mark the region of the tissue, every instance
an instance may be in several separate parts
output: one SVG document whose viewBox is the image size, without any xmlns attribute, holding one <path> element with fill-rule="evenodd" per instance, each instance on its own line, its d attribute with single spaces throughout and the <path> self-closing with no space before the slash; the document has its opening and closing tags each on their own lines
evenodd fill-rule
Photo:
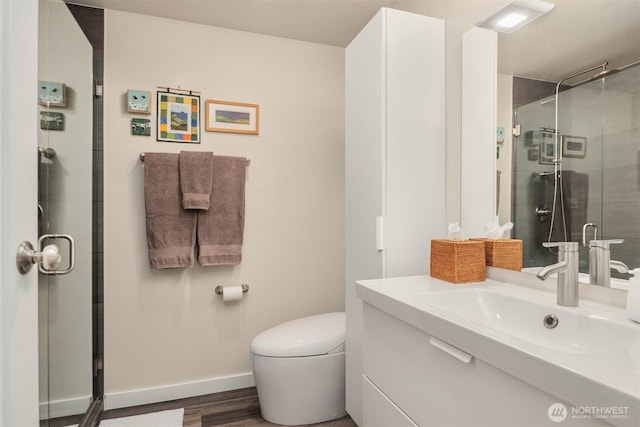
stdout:
<svg viewBox="0 0 640 427">
<path fill-rule="evenodd" d="M 505 233 L 513 228 L 513 223 L 510 221 L 501 226 L 499 224 L 496 220 L 495 222 L 489 223 L 485 225 L 484 230 L 486 238 L 494 240 L 502 239 Z"/>
<path fill-rule="evenodd" d="M 448 226 L 448 239 L 450 240 L 459 241 L 464 240 L 468 240 L 468 233 L 460 227 L 458 223 L 450 223 Z"/>
</svg>

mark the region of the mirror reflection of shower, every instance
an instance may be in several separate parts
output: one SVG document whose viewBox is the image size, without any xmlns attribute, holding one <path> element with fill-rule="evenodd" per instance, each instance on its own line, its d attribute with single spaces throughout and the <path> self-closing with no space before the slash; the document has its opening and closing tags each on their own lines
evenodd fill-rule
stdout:
<svg viewBox="0 0 640 427">
<path fill-rule="evenodd" d="M 583 70 L 560 79 L 556 85 L 554 101 L 555 101 L 555 121 L 553 131 L 554 135 L 553 154 L 552 162 L 554 166 L 554 178 L 553 201 L 551 212 L 551 217 L 547 243 L 552 242 L 553 232 L 556 214 L 560 214 L 560 224 L 562 232 L 561 235 L 562 239 L 557 241 L 570 241 L 567 232 L 567 222 L 565 212 L 564 193 L 562 184 L 564 177 L 562 173 L 562 150 L 559 149 L 561 144 L 560 139 L 558 116 L 559 106 L 559 94 L 560 88 L 565 82 L 595 70 L 601 70 L 598 74 L 592 77 L 591 80 L 607 74 L 607 69 L 608 62 Z M 553 253 L 553 247 L 548 250 Z M 587 83 L 585 81 L 578 84 Z M 559 213 L 557 208 L 559 206 Z"/>
<path fill-rule="evenodd" d="M 626 242 L 613 248 L 615 258 L 632 265 L 639 264 L 640 258 L 640 122 L 637 113 L 640 103 L 640 65 L 635 63 L 617 70 L 608 70 L 606 62 L 570 75 L 555 83 L 555 91 L 537 101 L 515 108 L 515 125 L 520 126 L 521 132 L 514 143 L 512 216 L 514 220 L 514 237 L 523 240 L 523 267 L 537 267 L 554 262 L 556 255 L 542 246 L 542 242 L 559 241 L 574 241 L 582 243 L 582 226 L 587 223 L 596 223 L 603 239 L 624 238 Z M 586 272 L 588 268 L 586 248 L 581 247 L 581 271 Z"/>
</svg>

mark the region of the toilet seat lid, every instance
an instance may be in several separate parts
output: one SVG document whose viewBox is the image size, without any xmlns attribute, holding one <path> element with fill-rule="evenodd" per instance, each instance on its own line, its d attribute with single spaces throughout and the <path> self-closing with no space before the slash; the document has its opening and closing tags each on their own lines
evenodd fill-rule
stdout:
<svg viewBox="0 0 640 427">
<path fill-rule="evenodd" d="M 345 339 L 345 312 L 336 312 L 311 316 L 286 322 L 262 332 L 253 339 L 251 345 L 251 352 L 258 355 L 274 357 L 302 357 L 328 354 L 337 348 L 341 349 Z"/>
</svg>

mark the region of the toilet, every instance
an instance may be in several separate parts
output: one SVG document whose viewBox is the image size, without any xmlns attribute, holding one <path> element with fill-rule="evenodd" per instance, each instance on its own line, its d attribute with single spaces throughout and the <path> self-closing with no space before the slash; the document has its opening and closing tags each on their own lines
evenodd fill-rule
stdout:
<svg viewBox="0 0 640 427">
<path fill-rule="evenodd" d="M 252 367 L 262 415 L 265 420 L 275 424 L 290 425 L 310 424 L 327 421 L 345 416 L 345 312 L 336 312 L 305 317 L 278 325 L 259 334 L 252 340 L 251 347 Z"/>
</svg>

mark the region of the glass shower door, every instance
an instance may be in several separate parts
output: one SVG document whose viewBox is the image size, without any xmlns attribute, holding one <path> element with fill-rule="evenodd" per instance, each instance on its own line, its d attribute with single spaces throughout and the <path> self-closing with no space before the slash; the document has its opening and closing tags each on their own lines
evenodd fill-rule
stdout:
<svg viewBox="0 0 640 427">
<path fill-rule="evenodd" d="M 611 258 L 635 267 L 640 259 L 640 183 L 638 171 L 640 166 L 640 119 L 638 113 L 640 102 L 640 64 L 570 88 L 559 93 L 557 121 L 555 111 L 555 97 L 551 96 L 517 108 L 515 114 L 515 123 L 520 125 L 521 133 L 514 146 L 514 175 L 513 200 L 514 236 L 523 240 L 523 267 L 539 267 L 555 262 L 555 255 L 540 245 L 545 241 L 580 241 L 580 272 L 588 273 L 588 249 L 582 246 L 582 228 L 585 223 L 593 223 L 597 228 L 597 239 L 624 239 L 624 243 L 611 245 Z M 557 148 L 561 158 L 562 185 L 556 191 L 553 160 Z M 559 135 L 556 148 L 554 129 L 557 123 Z M 593 239 L 593 229 L 588 229 L 587 240 Z M 614 271 L 611 276 L 628 277 Z M 559 199 L 554 210 L 553 195 Z M 555 229 L 549 238 L 552 222 Z M 566 234 L 559 228 L 564 223 Z"/>
<path fill-rule="evenodd" d="M 58 0 L 40 0 L 38 94 L 39 98 L 38 169 L 39 174 L 38 205 L 39 233 L 42 239 L 42 245 L 57 244 L 62 252 L 62 262 L 58 270 L 71 269 L 71 242 L 56 235 L 72 235 L 75 242 L 75 267 L 66 274 L 53 274 L 39 273 L 40 426 L 77 425 L 93 400 L 92 246 L 93 72 L 93 55 L 91 46 L 65 4 Z"/>
</svg>

